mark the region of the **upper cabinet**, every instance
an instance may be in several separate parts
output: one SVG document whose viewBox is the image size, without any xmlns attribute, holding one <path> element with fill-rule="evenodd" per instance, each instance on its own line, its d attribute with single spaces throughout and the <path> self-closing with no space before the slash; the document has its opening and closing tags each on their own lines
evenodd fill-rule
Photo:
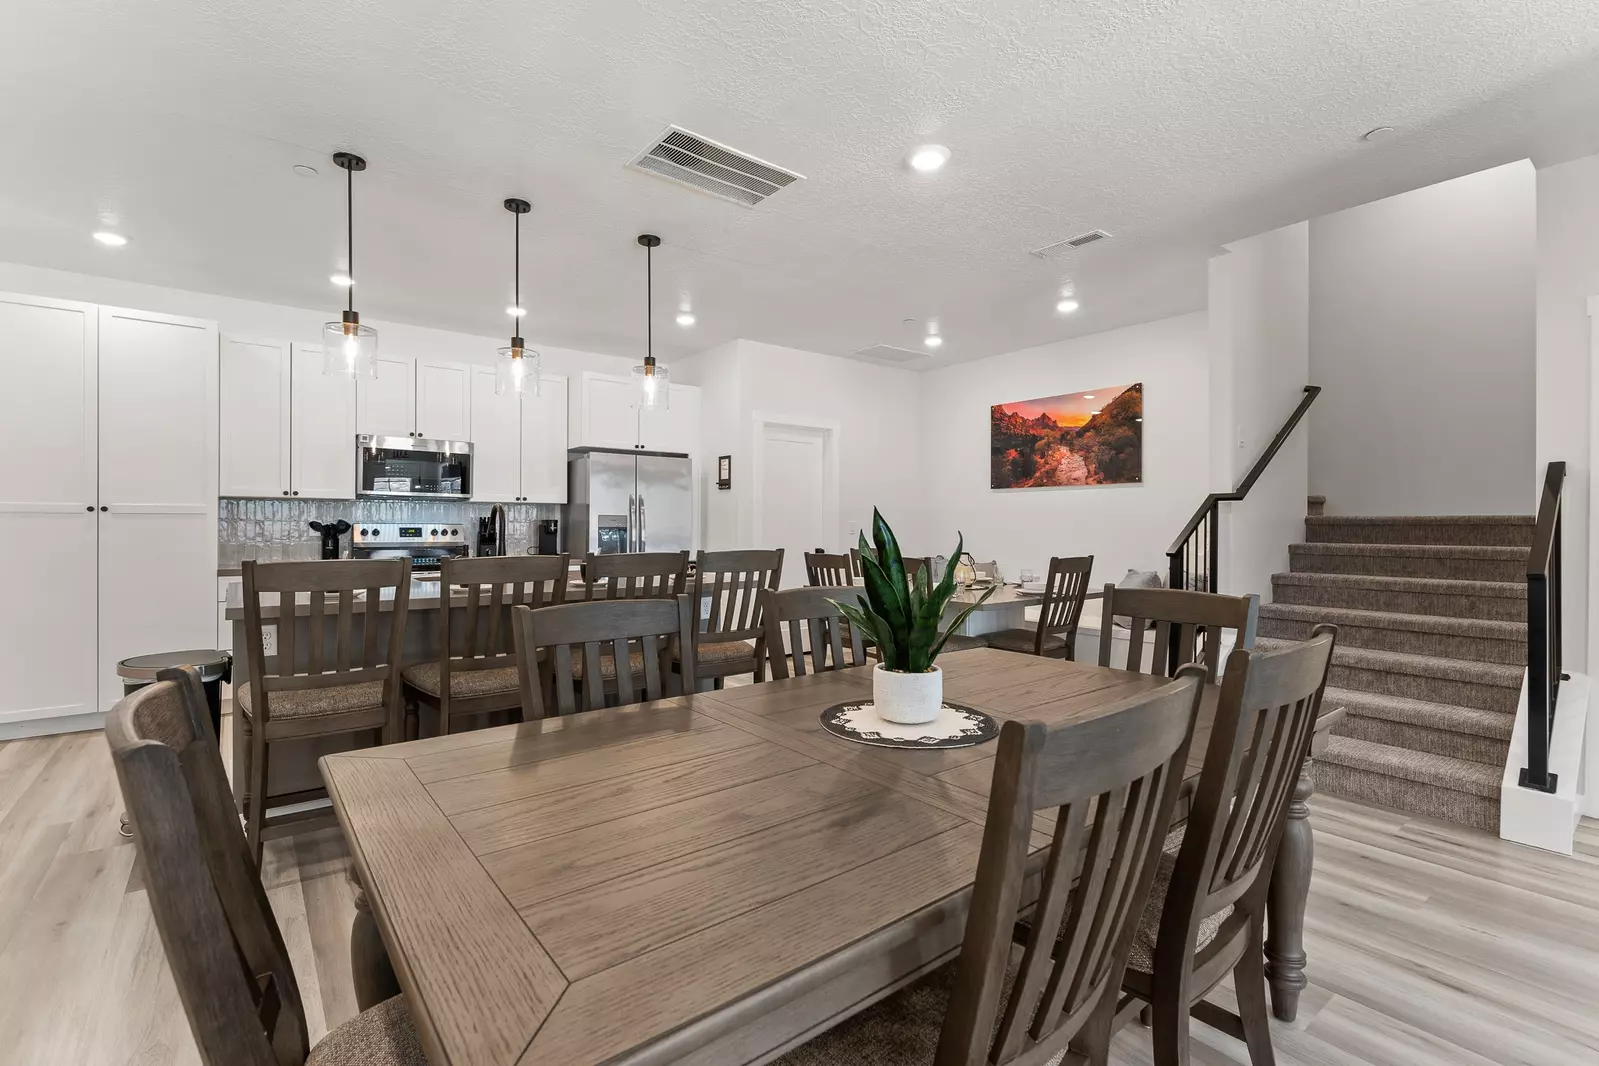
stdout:
<svg viewBox="0 0 1599 1066">
<path fill-rule="evenodd" d="M 357 382 L 357 433 L 384 436 L 407 436 L 449 440 L 471 440 L 472 365 L 449 361 L 380 355 L 376 361 L 376 378 Z"/>
<path fill-rule="evenodd" d="M 310 498 L 352 499 L 355 486 L 356 388 L 351 379 L 322 374 L 323 352 L 321 347 L 293 344 L 291 355 L 291 473 L 290 494 Z"/>
<path fill-rule="evenodd" d="M 666 411 L 641 411 L 637 408 L 634 387 L 629 377 L 583 372 L 575 395 L 571 397 L 572 446 L 691 453 L 696 449 L 699 435 L 699 387 L 671 384 L 671 403 Z"/>
<path fill-rule="evenodd" d="M 568 379 L 557 375 L 542 375 L 539 396 L 496 395 L 494 367 L 473 365 L 470 369 L 471 409 L 470 439 L 473 443 L 474 500 L 497 502 L 565 503 L 567 496 L 566 464 L 568 397 Z"/>
<path fill-rule="evenodd" d="M 321 347 L 228 337 L 221 344 L 221 456 L 220 495 L 242 497 L 299 496 L 307 498 L 354 498 L 356 387 L 349 378 L 323 375 Z"/>
</svg>

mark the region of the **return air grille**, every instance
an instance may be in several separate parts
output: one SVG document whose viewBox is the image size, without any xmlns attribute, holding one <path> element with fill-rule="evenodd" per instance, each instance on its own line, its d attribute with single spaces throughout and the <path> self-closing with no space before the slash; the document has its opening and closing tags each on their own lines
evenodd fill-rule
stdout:
<svg viewBox="0 0 1599 1066">
<path fill-rule="evenodd" d="M 931 357 L 927 352 L 912 350 L 885 344 L 878 344 L 852 352 L 852 357 L 863 360 L 891 366 L 905 366 L 929 361 Z"/>
<path fill-rule="evenodd" d="M 631 160 L 628 166 L 744 206 L 754 206 L 804 176 L 709 140 L 675 126 L 670 126 L 656 142 Z"/>
<path fill-rule="evenodd" d="M 1070 249 L 1077 249 L 1110 238 L 1111 234 L 1103 230 L 1094 230 L 1033 250 L 1030 254 L 1041 259 L 1050 257 Z"/>
</svg>

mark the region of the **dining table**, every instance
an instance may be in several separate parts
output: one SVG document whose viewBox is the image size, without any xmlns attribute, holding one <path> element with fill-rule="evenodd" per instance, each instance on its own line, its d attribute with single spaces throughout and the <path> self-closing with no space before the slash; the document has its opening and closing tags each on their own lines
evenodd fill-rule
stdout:
<svg viewBox="0 0 1599 1066">
<path fill-rule="evenodd" d="M 978 861 L 996 744 L 909 751 L 861 744 L 824 730 L 821 712 L 841 703 L 870 700 L 871 668 L 862 666 L 326 756 L 320 765 L 362 891 L 350 940 L 360 1005 L 397 981 L 432 1066 L 622 1063 L 754 1063 L 767 1061 L 958 955 Z M 1114 713 L 1117 704 L 1167 684 L 1166 679 L 1065 660 L 976 648 L 940 657 L 946 698 L 993 716 L 1065 724 Z M 1307 772 L 1294 795 L 1268 901 L 1267 972 L 1276 1015 L 1291 1020 L 1304 982 L 1303 911 L 1311 863 Z M 1186 771 L 1190 785 L 1201 771 L 1218 690 L 1207 685 Z M 1048 828 L 1035 826 L 1033 861 L 1042 862 Z"/>
</svg>

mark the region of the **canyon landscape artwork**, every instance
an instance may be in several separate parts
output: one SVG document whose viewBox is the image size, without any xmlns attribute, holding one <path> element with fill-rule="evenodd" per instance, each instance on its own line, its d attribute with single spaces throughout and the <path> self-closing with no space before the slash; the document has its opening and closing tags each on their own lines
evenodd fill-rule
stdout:
<svg viewBox="0 0 1599 1066">
<path fill-rule="evenodd" d="M 1140 482 L 1142 473 L 1142 384 L 1136 383 L 992 406 L 991 411 L 991 487 L 995 489 L 1108 485 Z"/>
</svg>

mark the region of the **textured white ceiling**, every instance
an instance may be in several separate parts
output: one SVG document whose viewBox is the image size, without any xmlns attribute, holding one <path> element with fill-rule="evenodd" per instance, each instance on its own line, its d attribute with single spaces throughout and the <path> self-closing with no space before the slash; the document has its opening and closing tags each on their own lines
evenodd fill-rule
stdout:
<svg viewBox="0 0 1599 1066">
<path fill-rule="evenodd" d="M 973 358 L 1203 306 L 1205 257 L 1221 242 L 1525 155 L 1543 164 L 1599 150 L 1599 24 L 1591 0 L 1203 0 L 847 0 L 840 2 L 597 0 L 576 3 L 410 0 L 10 0 L 0 51 L 0 258 L 295 305 L 338 307 L 341 297 L 325 280 L 342 255 L 343 176 L 327 159 L 339 147 L 366 154 L 372 169 L 357 178 L 357 305 L 369 315 L 494 336 L 508 327 L 510 220 L 499 201 L 520 194 L 536 205 L 524 225 L 525 334 L 547 343 L 633 355 L 643 345 L 643 265 L 635 234 L 657 231 L 657 334 L 671 354 L 742 337 L 842 355 L 877 342 L 916 348 L 922 320 L 936 319 L 946 339 L 936 363 Z M 670 121 L 808 176 L 764 205 L 746 210 L 623 168 Z M 906 148 L 929 140 L 955 152 L 944 173 L 924 178 L 901 165 Z M 1115 240 L 1042 262 L 1027 251 L 1098 226 Z M 1073 281 L 1083 310 L 1069 319 L 1054 314 L 1057 290 Z M 112 251 L 87 240 L 104 219 L 132 242 Z M 1368 145 L 1358 135 L 1377 124 L 1398 127 L 1396 138 Z M 683 298 L 700 318 L 691 331 L 670 324 Z M 314 179 L 292 174 L 296 162 L 318 167 Z"/>
</svg>

